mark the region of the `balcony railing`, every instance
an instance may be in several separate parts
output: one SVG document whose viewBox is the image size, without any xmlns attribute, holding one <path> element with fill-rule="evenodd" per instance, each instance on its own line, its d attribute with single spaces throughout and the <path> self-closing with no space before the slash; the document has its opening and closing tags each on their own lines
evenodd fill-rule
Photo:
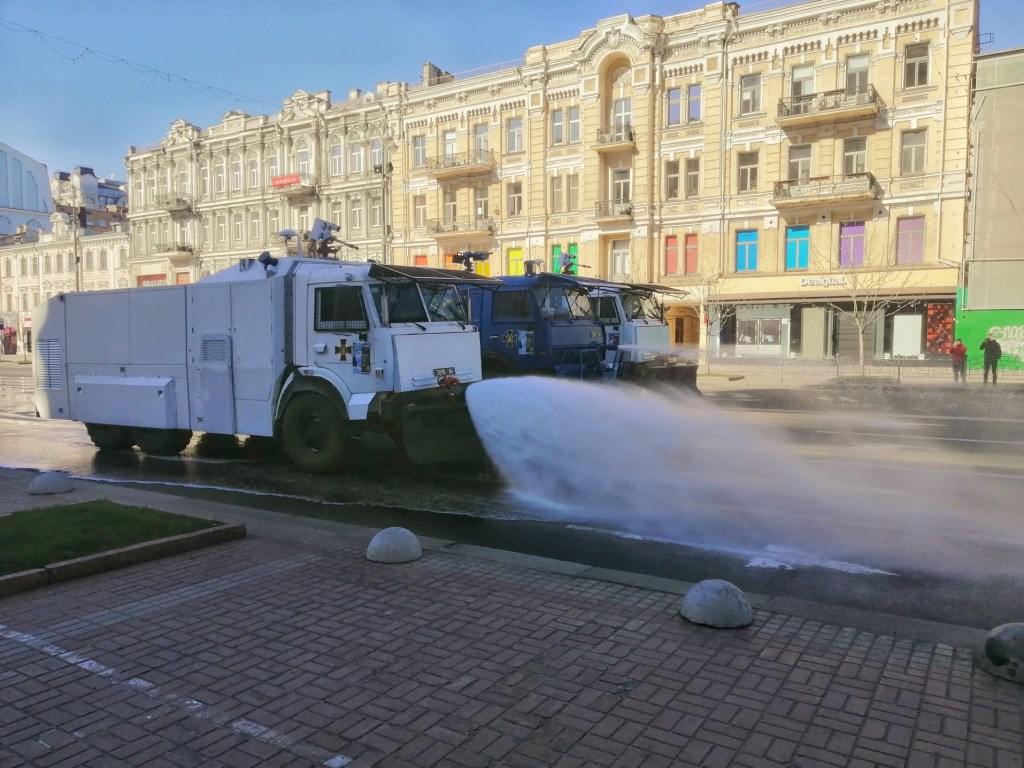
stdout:
<svg viewBox="0 0 1024 768">
<path fill-rule="evenodd" d="M 272 190 L 286 197 L 304 197 L 316 195 L 316 179 L 312 174 L 300 172 L 271 177 L 270 184 Z"/>
<path fill-rule="evenodd" d="M 193 253 L 193 246 L 186 243 L 158 243 L 154 245 L 154 251 L 158 253 Z"/>
<path fill-rule="evenodd" d="M 154 200 L 155 207 L 172 213 L 177 212 L 188 212 L 192 210 L 192 204 L 191 200 L 181 195 L 170 193 L 164 193 L 156 196 Z"/>
<path fill-rule="evenodd" d="M 634 214 L 634 205 L 631 201 L 617 200 L 601 201 L 595 204 L 595 218 L 622 218 L 631 219 Z"/>
<path fill-rule="evenodd" d="M 425 166 L 427 173 L 437 177 L 441 177 L 479 173 L 490 173 L 496 165 L 494 153 L 489 150 L 478 149 L 467 152 L 454 153 L 428 158 Z"/>
<path fill-rule="evenodd" d="M 772 203 L 777 206 L 785 205 L 804 204 L 818 200 L 862 200 L 879 199 L 882 195 L 882 188 L 871 173 L 866 172 L 834 177 L 816 177 L 775 182 Z"/>
<path fill-rule="evenodd" d="M 469 233 L 484 233 L 493 234 L 497 228 L 494 218 L 483 216 L 475 216 L 471 217 L 458 217 L 451 219 L 443 219 L 427 220 L 426 229 L 429 234 L 441 237 L 453 235 L 463 235 Z"/>
<path fill-rule="evenodd" d="M 598 150 L 619 148 L 623 145 L 632 145 L 635 140 L 635 133 L 631 124 L 627 123 L 620 123 L 608 128 L 598 129 L 596 137 L 597 146 Z"/>
<path fill-rule="evenodd" d="M 778 106 L 777 119 L 780 124 L 810 123 L 820 120 L 833 120 L 839 117 L 857 117 L 866 115 L 877 114 L 884 105 L 872 84 L 858 89 L 840 89 L 780 99 Z"/>
</svg>

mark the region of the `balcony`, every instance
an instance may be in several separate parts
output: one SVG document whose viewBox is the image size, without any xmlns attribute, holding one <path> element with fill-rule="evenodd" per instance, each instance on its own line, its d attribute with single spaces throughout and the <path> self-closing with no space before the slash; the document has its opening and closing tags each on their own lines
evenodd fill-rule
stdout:
<svg viewBox="0 0 1024 768">
<path fill-rule="evenodd" d="M 309 173 L 293 173 L 271 177 L 270 183 L 272 190 L 284 197 L 294 199 L 313 197 L 317 194 L 316 179 Z"/>
<path fill-rule="evenodd" d="M 428 220 L 426 224 L 427 233 L 439 240 L 455 237 L 480 236 L 491 237 L 497 230 L 497 225 L 493 218 L 484 216 L 474 216 L 457 218 Z"/>
<path fill-rule="evenodd" d="M 798 96 L 779 100 L 777 122 L 779 126 L 784 128 L 834 122 L 877 115 L 884 105 L 873 86 L 869 85 L 861 89 L 841 89 Z"/>
<path fill-rule="evenodd" d="M 775 182 L 774 193 L 771 203 L 778 208 L 791 207 L 822 202 L 866 201 L 881 199 L 882 189 L 871 173 L 859 173 L 850 175 L 831 177 L 818 177 Z"/>
<path fill-rule="evenodd" d="M 191 200 L 181 195 L 169 194 L 165 194 L 157 195 L 154 201 L 154 206 L 159 209 L 172 214 L 193 214 L 193 205 Z"/>
<path fill-rule="evenodd" d="M 632 149 L 635 145 L 635 133 L 630 123 L 622 123 L 606 129 L 598 129 L 596 137 L 596 150 L 602 153 L 620 151 L 627 149 Z"/>
<path fill-rule="evenodd" d="M 635 206 L 631 201 L 619 200 L 613 200 L 609 201 L 600 201 L 595 204 L 595 220 L 602 223 L 631 222 L 633 219 Z"/>
<path fill-rule="evenodd" d="M 154 253 L 167 258 L 175 267 L 190 266 L 193 257 L 194 249 L 192 245 L 185 243 L 155 243 L 153 249 Z"/>
<path fill-rule="evenodd" d="M 453 153 L 427 159 L 425 168 L 427 174 L 437 179 L 445 179 L 460 176 L 466 176 L 492 173 L 496 166 L 495 156 L 491 150 L 474 150 L 469 152 Z"/>
</svg>

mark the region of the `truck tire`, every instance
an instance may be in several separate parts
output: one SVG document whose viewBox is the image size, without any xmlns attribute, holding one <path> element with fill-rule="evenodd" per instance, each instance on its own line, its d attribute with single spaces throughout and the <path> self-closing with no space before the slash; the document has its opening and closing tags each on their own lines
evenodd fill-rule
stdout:
<svg viewBox="0 0 1024 768">
<path fill-rule="evenodd" d="M 192 432 L 188 430 L 148 428 L 135 428 L 130 431 L 134 442 L 146 454 L 156 456 L 171 456 L 180 454 L 192 439 Z"/>
<path fill-rule="evenodd" d="M 288 405 L 282 421 L 282 442 L 288 457 L 297 468 L 313 474 L 326 474 L 339 471 L 348 455 L 348 439 L 346 431 L 346 419 L 338 407 L 325 397 L 317 394 L 302 394 L 295 397 Z"/>
<path fill-rule="evenodd" d="M 85 425 L 89 436 L 94 445 L 100 450 L 117 451 L 124 451 L 130 449 L 134 443 L 130 430 L 124 427 L 116 425 L 86 423 Z"/>
</svg>

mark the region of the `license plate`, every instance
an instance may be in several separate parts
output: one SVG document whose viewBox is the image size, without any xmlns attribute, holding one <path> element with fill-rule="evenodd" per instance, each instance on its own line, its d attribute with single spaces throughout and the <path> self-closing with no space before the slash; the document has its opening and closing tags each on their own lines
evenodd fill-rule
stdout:
<svg viewBox="0 0 1024 768">
<path fill-rule="evenodd" d="M 436 378 L 440 379 L 447 376 L 455 376 L 455 369 L 452 367 L 445 367 L 443 368 L 435 368 L 433 372 Z"/>
</svg>

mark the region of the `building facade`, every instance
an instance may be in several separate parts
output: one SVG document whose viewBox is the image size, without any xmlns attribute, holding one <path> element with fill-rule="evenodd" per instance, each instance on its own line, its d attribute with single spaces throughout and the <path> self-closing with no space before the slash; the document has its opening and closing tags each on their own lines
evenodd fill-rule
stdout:
<svg viewBox="0 0 1024 768">
<path fill-rule="evenodd" d="M 0 245 L 8 244 L 28 233 L 46 231 L 49 226 L 49 217 L 53 210 L 53 202 L 47 182 L 46 166 L 5 144 L 0 143 Z"/>
<path fill-rule="evenodd" d="M 77 220 L 80 226 L 95 234 L 110 232 L 126 220 L 127 186 L 124 182 L 96 177 L 91 167 L 76 167 L 72 172 L 55 172 L 50 181 L 50 188 L 56 212 L 63 213 Z"/>
<path fill-rule="evenodd" d="M 1018 207 L 1024 193 L 1024 148 L 1018 140 L 1005 140 L 1005 126 L 1019 125 L 1024 119 L 1024 48 L 978 56 L 976 67 L 971 146 L 972 192 L 969 210 L 969 234 L 962 290 L 956 316 L 956 333 L 969 348 L 969 368 L 982 368 L 982 354 L 977 350 L 981 341 L 993 332 L 1003 350 L 1000 368 L 1024 370 L 1024 254 L 1020 245 L 1024 238 L 1024 221 Z"/>
<path fill-rule="evenodd" d="M 340 225 L 338 237 L 359 248 L 347 255 L 410 265 L 449 266 L 452 253 L 469 249 L 492 254 L 476 268 L 493 275 L 521 274 L 528 259 L 551 271 L 567 253 L 585 276 L 668 284 L 690 292 L 669 309 L 678 343 L 706 342 L 712 354 L 830 356 L 852 351 L 860 333 L 841 320 L 843 308 L 885 302 L 893 308 L 864 330 L 871 355 L 944 354 L 951 331 L 958 277 L 964 256 L 972 63 L 977 44 L 977 0 L 815 0 L 745 15 L 735 3 L 716 3 L 677 16 L 609 17 L 570 41 L 528 49 L 521 65 L 461 79 L 428 63 L 419 84 L 380 82 L 373 92 L 350 91 L 344 101 L 332 102 L 329 92 L 296 92 L 274 116 L 228 112 L 219 124 L 202 129 L 179 119 L 157 145 L 131 148 L 127 160 L 133 253 L 130 268 L 132 285 L 191 281 L 262 249 L 282 249 L 281 230 L 305 231 L 318 216 Z"/>
</svg>

